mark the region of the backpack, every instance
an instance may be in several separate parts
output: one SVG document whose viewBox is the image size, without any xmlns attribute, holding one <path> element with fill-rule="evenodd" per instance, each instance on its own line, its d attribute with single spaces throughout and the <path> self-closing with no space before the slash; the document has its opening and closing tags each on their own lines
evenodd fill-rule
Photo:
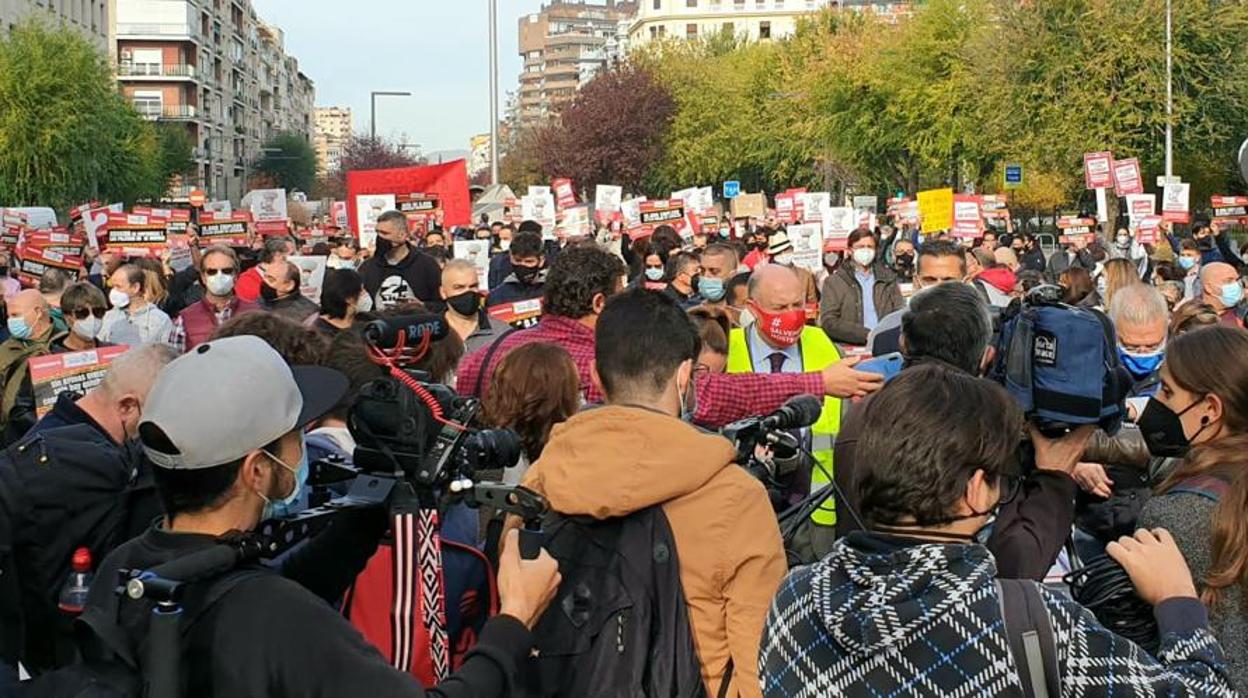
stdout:
<svg viewBox="0 0 1248 698">
<path fill-rule="evenodd" d="M 999 579 L 995 582 L 1010 653 L 1022 684 L 1025 698 L 1058 698 L 1062 695 L 1055 636 L 1050 616 L 1035 582 L 1028 580 L 1011 580 Z"/>
<path fill-rule="evenodd" d="M 675 544 L 668 521 L 660 507 L 654 506 L 620 518 L 601 520 L 548 514 L 543 524 L 546 550 L 558 561 L 562 579 L 558 593 L 533 630 L 535 650 L 522 674 L 526 696 L 533 698 L 553 696 L 593 696 L 597 698 L 635 698 L 641 696 L 670 698 L 703 697 L 705 690 L 680 577 Z"/>
<path fill-rule="evenodd" d="M 1062 429 L 1096 423 L 1111 436 L 1120 427 L 1125 413 L 1124 401 L 1133 383 L 1118 355 L 1114 328 L 1108 318 L 1098 311 L 1066 305 L 1047 295 L 1046 287 L 1039 287 L 1025 300 L 1016 300 L 1002 315 L 1002 326 L 996 354 L 989 377 L 1002 384 L 1021 406 L 1029 420 L 1044 429 Z"/>
</svg>

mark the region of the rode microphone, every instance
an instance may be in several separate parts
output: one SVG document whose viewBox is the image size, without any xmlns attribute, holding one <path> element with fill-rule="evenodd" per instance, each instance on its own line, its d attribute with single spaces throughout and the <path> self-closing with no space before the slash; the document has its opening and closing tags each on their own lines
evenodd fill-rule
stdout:
<svg viewBox="0 0 1248 698">
<path fill-rule="evenodd" d="M 790 399 L 781 407 L 773 413 L 762 418 L 760 422 L 760 427 L 765 430 L 787 430 L 808 427 L 814 424 L 819 418 L 823 408 L 822 400 L 810 395 L 799 395 Z"/>
<path fill-rule="evenodd" d="M 400 331 L 404 334 L 407 346 L 418 344 L 428 335 L 431 341 L 440 340 L 448 336 L 450 329 L 442 316 L 428 313 L 419 313 L 372 321 L 366 326 L 363 332 L 364 340 L 377 347 L 391 348 L 398 344 Z"/>
</svg>

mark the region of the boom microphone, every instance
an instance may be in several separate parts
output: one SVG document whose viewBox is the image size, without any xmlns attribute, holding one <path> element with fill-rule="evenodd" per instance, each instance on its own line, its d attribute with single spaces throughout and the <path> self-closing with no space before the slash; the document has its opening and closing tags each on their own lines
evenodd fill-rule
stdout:
<svg viewBox="0 0 1248 698">
<path fill-rule="evenodd" d="M 762 418 L 759 426 L 765 430 L 785 430 L 808 427 L 814 424 L 820 417 L 823 407 L 822 401 L 812 395 L 799 395 L 790 399 L 781 407 L 773 413 Z"/>
<path fill-rule="evenodd" d="M 431 341 L 441 340 L 449 335 L 449 327 L 442 316 L 426 313 L 419 313 L 370 322 L 363 331 L 364 339 L 375 346 L 383 348 L 393 347 L 398 343 L 400 330 L 404 333 L 406 344 L 411 345 L 422 341 L 428 335 Z"/>
</svg>

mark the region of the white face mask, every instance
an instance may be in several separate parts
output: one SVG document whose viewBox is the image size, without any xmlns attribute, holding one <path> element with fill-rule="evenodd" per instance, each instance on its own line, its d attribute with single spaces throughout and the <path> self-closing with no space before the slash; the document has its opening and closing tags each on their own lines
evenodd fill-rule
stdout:
<svg viewBox="0 0 1248 698">
<path fill-rule="evenodd" d="M 373 301 L 371 296 L 366 292 L 361 294 L 357 301 L 357 312 L 367 313 L 373 309 Z"/>
<path fill-rule="evenodd" d="M 218 273 L 219 274 L 207 277 L 206 288 L 213 296 L 225 296 L 229 294 L 233 291 L 235 280 L 233 275 L 228 274 Z"/>
<path fill-rule="evenodd" d="M 500 250 L 504 252 L 509 252 L 511 245 L 511 239 L 501 240 L 499 244 Z"/>
<path fill-rule="evenodd" d="M 776 255 L 773 259 L 773 263 L 784 266 L 790 266 L 793 261 L 793 254 L 787 252 Z"/>
<path fill-rule="evenodd" d="M 75 334 L 84 339 L 90 340 L 94 340 L 102 328 L 102 319 L 94 316 L 90 316 L 85 319 L 76 321 L 73 325 L 73 330 Z"/>
<path fill-rule="evenodd" d="M 864 267 L 871 265 L 875 259 L 876 255 L 876 250 L 872 248 L 857 248 L 853 250 L 853 258 L 856 263 Z"/>
<path fill-rule="evenodd" d="M 111 305 L 116 308 L 126 308 L 130 303 L 130 297 L 125 293 L 115 288 L 110 290 L 109 295 L 109 300 Z"/>
</svg>

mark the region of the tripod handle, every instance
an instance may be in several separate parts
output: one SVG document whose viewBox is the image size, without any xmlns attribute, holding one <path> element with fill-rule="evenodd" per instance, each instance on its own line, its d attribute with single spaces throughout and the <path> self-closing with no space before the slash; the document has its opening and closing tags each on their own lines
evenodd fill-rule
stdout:
<svg viewBox="0 0 1248 698">
<path fill-rule="evenodd" d="M 544 540 L 544 534 L 539 530 L 535 530 L 527 528 L 522 528 L 519 532 L 520 555 L 522 559 L 529 560 L 537 559 L 540 554 Z"/>
</svg>

